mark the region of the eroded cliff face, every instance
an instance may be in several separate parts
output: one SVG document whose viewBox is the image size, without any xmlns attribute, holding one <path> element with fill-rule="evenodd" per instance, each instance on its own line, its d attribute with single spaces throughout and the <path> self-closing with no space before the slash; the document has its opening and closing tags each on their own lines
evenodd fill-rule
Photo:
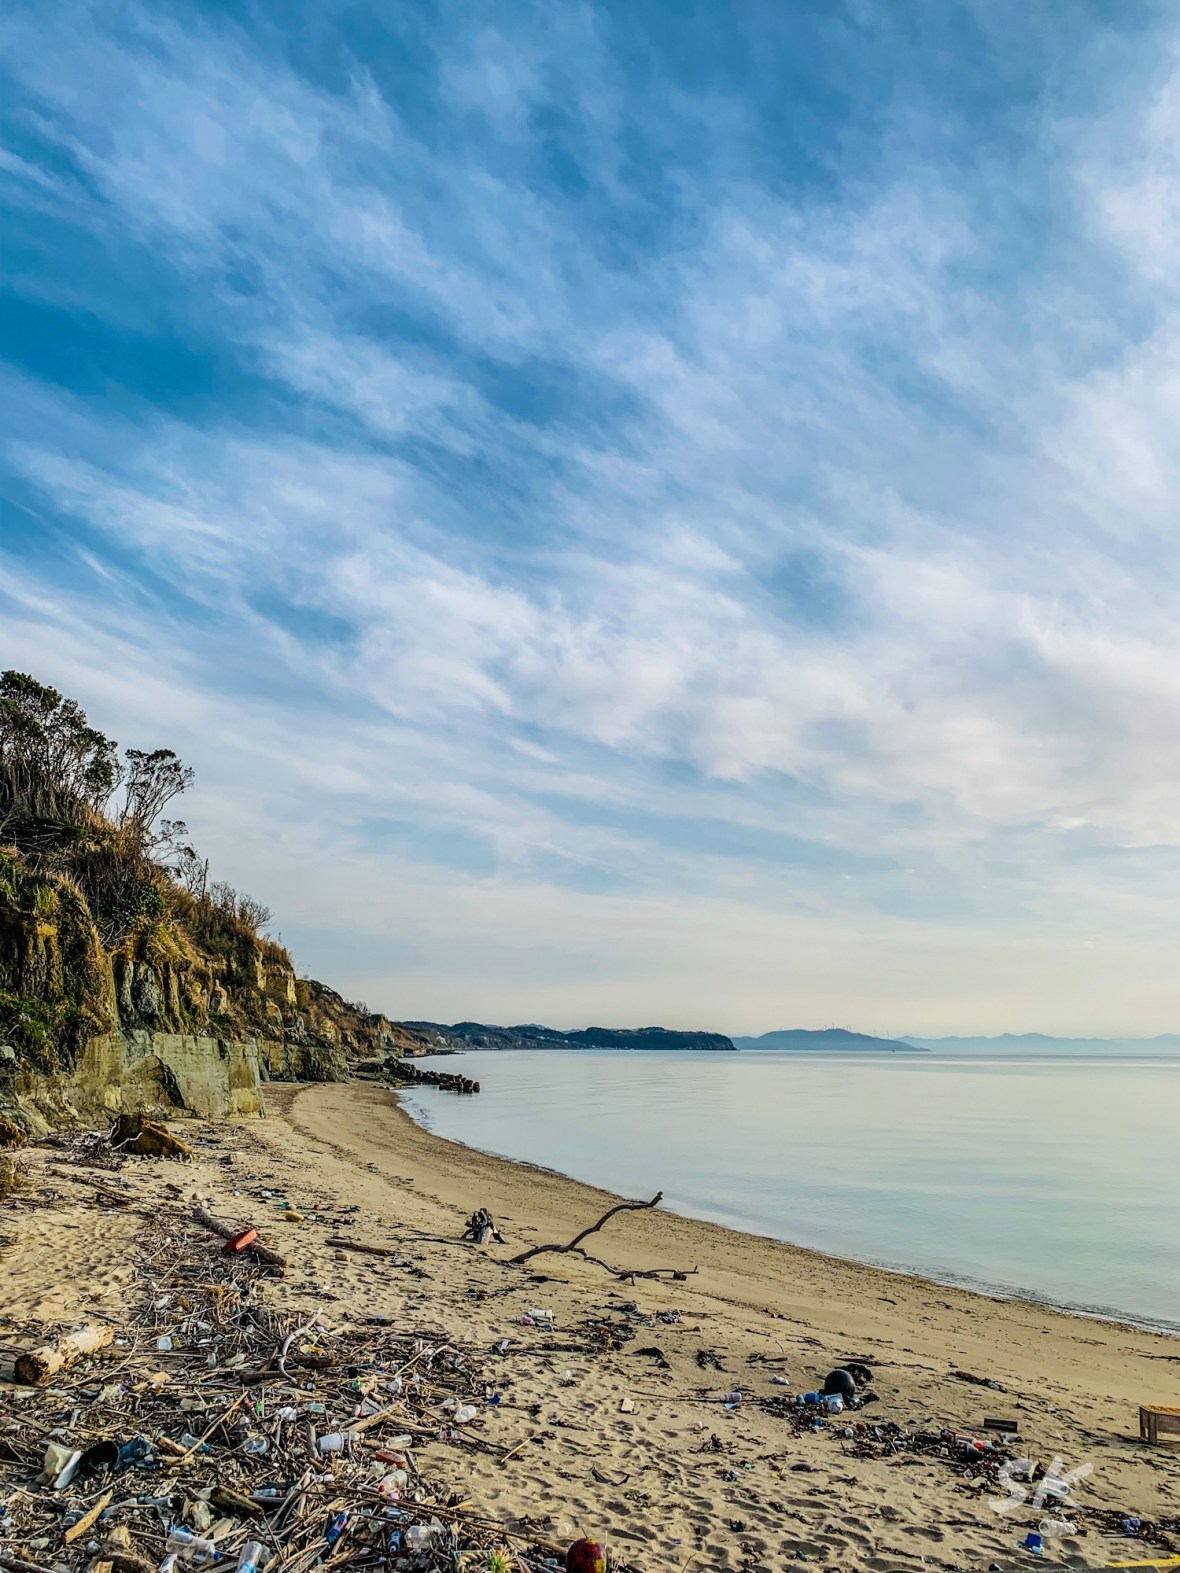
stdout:
<svg viewBox="0 0 1180 1573">
<path fill-rule="evenodd" d="M 14 852 L 0 852 L 0 1105 L 31 1130 L 53 1121 L 136 1108 L 169 1115 L 186 1112 L 210 1118 L 261 1113 L 263 1084 L 269 1079 L 343 1080 L 353 1060 L 401 1051 L 397 1033 L 382 1016 L 363 1015 L 327 986 L 296 976 L 289 956 L 281 947 L 243 931 L 213 954 L 201 950 L 177 922 L 152 915 L 135 922 L 112 949 L 105 948 L 79 889 L 64 877 L 30 874 Z"/>
</svg>

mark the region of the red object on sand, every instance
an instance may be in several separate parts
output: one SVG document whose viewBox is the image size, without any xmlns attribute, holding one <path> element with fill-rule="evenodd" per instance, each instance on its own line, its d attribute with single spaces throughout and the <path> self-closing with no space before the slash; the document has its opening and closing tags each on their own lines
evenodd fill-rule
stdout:
<svg viewBox="0 0 1180 1573">
<path fill-rule="evenodd" d="M 257 1239 L 257 1230 L 253 1227 L 248 1227 L 226 1240 L 222 1250 L 226 1254 L 234 1254 L 242 1251 Z"/>
<path fill-rule="evenodd" d="M 567 1573 L 606 1573 L 606 1560 L 602 1547 L 596 1542 L 586 1539 L 581 1539 L 570 1546 L 566 1554 L 565 1564 Z"/>
</svg>

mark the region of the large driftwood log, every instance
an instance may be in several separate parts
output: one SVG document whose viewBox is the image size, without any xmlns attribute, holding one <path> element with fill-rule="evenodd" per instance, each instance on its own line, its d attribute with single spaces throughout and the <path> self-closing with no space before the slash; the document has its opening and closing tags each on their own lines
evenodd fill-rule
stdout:
<svg viewBox="0 0 1180 1573">
<path fill-rule="evenodd" d="M 581 1242 L 601 1229 L 613 1217 L 622 1212 L 655 1209 L 662 1200 L 662 1191 L 649 1201 L 624 1201 L 612 1207 L 593 1224 L 579 1233 L 567 1244 L 550 1243 L 532 1247 L 510 1259 L 512 1265 L 524 1264 L 543 1253 L 576 1254 L 620 1279 L 671 1277 L 681 1280 L 698 1269 L 685 1270 L 670 1268 L 627 1269 L 613 1267 L 601 1259 L 591 1255 L 581 1247 Z"/>
<path fill-rule="evenodd" d="M 70 1335 L 21 1355 L 15 1363 L 14 1372 L 17 1381 L 31 1385 L 40 1384 L 81 1358 L 108 1346 L 113 1341 L 113 1328 L 96 1324 L 85 1324 Z"/>
<path fill-rule="evenodd" d="M 110 1136 L 111 1145 L 114 1150 L 148 1156 L 190 1159 L 194 1156 L 192 1147 L 173 1135 L 163 1124 L 147 1119 L 140 1113 L 125 1113 L 118 1116 Z"/>
<path fill-rule="evenodd" d="M 240 1233 L 239 1228 L 219 1219 L 194 1203 L 192 1210 L 194 1220 L 224 1239 L 231 1239 Z M 280 1270 L 286 1267 L 285 1258 L 256 1239 L 244 1247 L 245 1252 L 253 1255 L 263 1262 Z"/>
</svg>

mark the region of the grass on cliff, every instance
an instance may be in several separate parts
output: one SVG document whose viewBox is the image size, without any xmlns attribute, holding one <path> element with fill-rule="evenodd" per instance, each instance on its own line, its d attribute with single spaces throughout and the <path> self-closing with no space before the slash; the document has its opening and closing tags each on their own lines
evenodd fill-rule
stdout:
<svg viewBox="0 0 1180 1573">
<path fill-rule="evenodd" d="M 112 989 L 111 961 L 143 963 L 162 974 L 171 970 L 194 985 L 180 991 L 183 1027 L 192 1026 L 188 1001 L 217 982 L 229 990 L 259 990 L 261 968 L 292 968 L 287 950 L 259 933 L 271 915 L 264 906 L 223 882 L 209 882 L 207 864 L 189 843 L 184 822 L 163 817 L 164 810 L 191 785 L 192 773 L 169 749 L 124 749 L 91 726 L 81 706 L 25 673 L 0 673 L 0 1038 L 44 1060 L 66 1053 L 81 1033 L 108 1029 L 119 1020 Z"/>
</svg>

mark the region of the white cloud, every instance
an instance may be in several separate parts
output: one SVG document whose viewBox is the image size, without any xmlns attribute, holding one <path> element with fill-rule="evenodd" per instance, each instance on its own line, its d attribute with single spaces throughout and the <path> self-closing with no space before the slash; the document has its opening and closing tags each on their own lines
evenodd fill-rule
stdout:
<svg viewBox="0 0 1180 1573">
<path fill-rule="evenodd" d="M 653 1002 L 716 959 L 732 998 L 774 999 L 751 975 L 777 945 L 833 954 L 792 997 L 816 1001 L 842 978 L 884 1010 L 891 983 L 919 989 L 940 907 L 966 907 L 954 977 L 964 1000 L 1013 955 L 993 926 L 1001 909 L 1064 977 L 1064 936 L 1119 906 L 1129 876 L 1093 856 L 1180 843 L 1176 512 L 1177 311 L 1170 288 L 1176 90 L 1170 84 L 1134 128 L 1131 155 L 1112 158 L 1097 133 L 1073 188 L 1090 242 L 1118 246 L 1151 295 L 1156 317 L 1114 356 L 1068 365 L 1072 322 L 1053 319 L 1026 345 L 983 265 L 985 217 L 948 168 L 882 166 L 875 183 L 798 197 L 753 178 L 717 180 L 706 152 L 651 254 L 623 266 L 522 172 L 531 110 L 560 82 L 584 112 L 584 154 L 620 203 L 632 115 L 585 13 L 570 16 L 583 56 L 473 33 L 443 63 L 443 88 L 458 119 L 496 130 L 434 142 L 410 132 L 369 72 L 332 94 L 248 45 L 243 34 L 138 15 L 117 37 L 89 13 L 75 42 L 44 58 L 24 36 L 21 71 L 43 103 L 40 129 L 77 161 L 101 198 L 55 182 L 54 199 L 86 233 L 130 237 L 167 261 L 193 314 L 192 331 L 253 360 L 302 415 L 291 431 L 174 411 L 127 417 L 25 384 L 31 427 L 8 451 L 11 469 L 84 527 L 83 556 L 104 579 L 75 602 L 26 568 L 4 655 L 30 666 L 45 658 L 39 618 L 59 628 L 51 675 L 128 733 L 179 725 L 209 784 L 206 834 L 315 926 L 282 852 L 259 848 L 259 817 L 318 848 L 322 925 L 345 924 L 358 902 L 395 944 L 398 900 L 431 907 L 412 848 L 362 850 L 366 824 L 383 819 L 481 839 L 501 862 L 497 877 L 442 875 L 453 921 L 476 950 L 499 920 L 512 947 L 597 954 L 614 989 L 623 952 L 649 959 Z M 392 303 L 430 315 L 438 333 L 414 347 L 372 325 Z M 515 405 L 512 383 L 538 361 L 553 369 L 552 405 Z M 1016 272 L 1001 286 L 1033 321 L 1055 281 Z M 136 563 L 177 588 L 177 606 L 135 599 Z M 811 845 L 815 866 L 781 872 L 774 836 Z M 562 962 L 550 993 L 527 967 L 528 988 L 591 1007 Z M 877 857 L 839 892 L 822 870 Z M 683 946 L 683 964 L 657 975 L 664 933 Z M 689 118 L 671 86 L 647 114 Z M 576 881 L 593 874 L 633 895 L 590 895 Z M 16 156 L 8 161 L 32 204 L 44 194 Z M 1158 919 L 1150 878 L 1130 907 Z M 832 606 L 807 607 L 817 576 L 831 585 Z M 745 135 L 720 105 L 716 136 Z M 922 921 L 888 914 L 920 903 Z"/>
</svg>

